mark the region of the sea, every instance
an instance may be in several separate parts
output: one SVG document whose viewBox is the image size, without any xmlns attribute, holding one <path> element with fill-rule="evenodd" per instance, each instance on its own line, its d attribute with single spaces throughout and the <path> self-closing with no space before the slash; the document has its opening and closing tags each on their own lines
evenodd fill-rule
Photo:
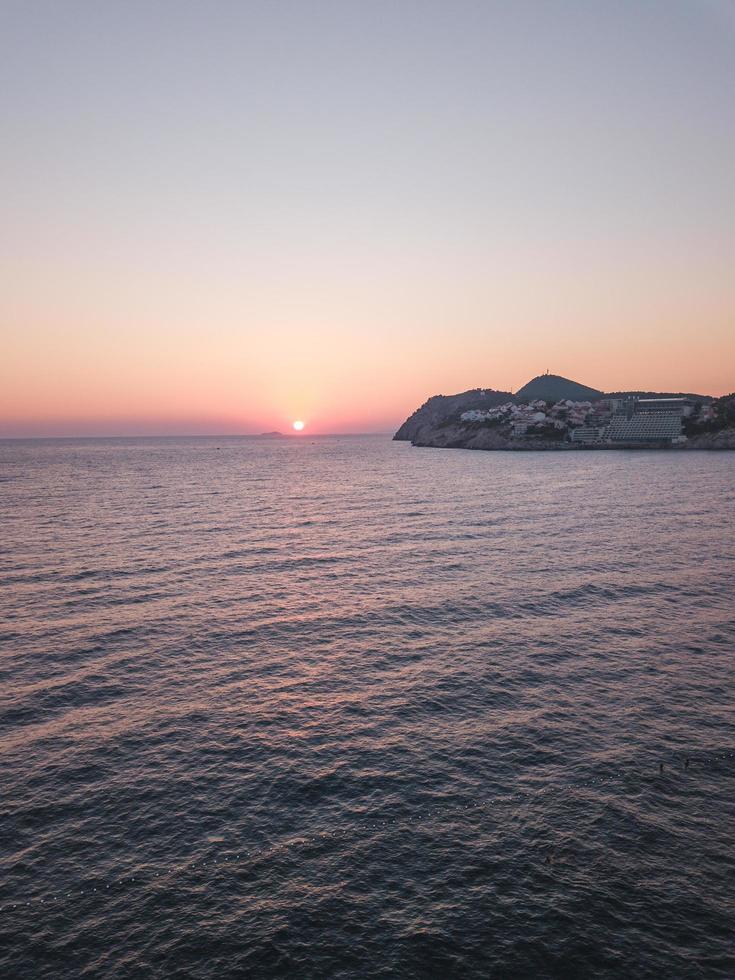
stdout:
<svg viewBox="0 0 735 980">
<path fill-rule="evenodd" d="M 735 453 L 640 451 L 549 453 L 417 449 L 384 437 L 202 438 L 4 441 L 0 447 L 0 975 L 5 980 L 84 978 L 438 978 L 734 978 L 735 969 Z"/>
</svg>

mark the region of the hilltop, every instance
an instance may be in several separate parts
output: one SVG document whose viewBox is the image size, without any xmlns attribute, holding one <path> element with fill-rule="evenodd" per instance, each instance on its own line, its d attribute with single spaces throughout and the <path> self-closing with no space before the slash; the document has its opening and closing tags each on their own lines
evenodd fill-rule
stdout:
<svg viewBox="0 0 735 980">
<path fill-rule="evenodd" d="M 574 401 L 596 400 L 603 396 L 603 392 L 558 375 L 547 373 L 534 378 L 516 392 L 516 397 L 519 401 L 528 402 L 540 399 L 549 402 L 555 402 L 567 399 Z"/>
</svg>

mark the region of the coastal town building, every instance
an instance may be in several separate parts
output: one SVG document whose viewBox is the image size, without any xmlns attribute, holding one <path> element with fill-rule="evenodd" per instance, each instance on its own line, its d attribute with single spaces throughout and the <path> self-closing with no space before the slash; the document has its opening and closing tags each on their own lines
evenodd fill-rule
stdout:
<svg viewBox="0 0 735 980">
<path fill-rule="evenodd" d="M 511 402 L 485 409 L 473 409 L 463 412 L 460 417 L 462 422 L 509 426 L 512 438 L 560 438 L 553 433 L 566 433 L 567 440 L 579 444 L 625 444 L 634 445 L 673 444 L 683 440 L 682 423 L 695 409 L 694 403 L 686 397 L 639 398 L 634 395 L 623 398 L 601 399 L 594 402 L 566 399 L 550 404 L 538 398 L 526 404 Z"/>
<path fill-rule="evenodd" d="M 674 413 L 652 412 L 648 414 L 635 415 L 629 419 L 618 415 L 612 419 L 607 429 L 605 439 L 610 442 L 642 443 L 661 442 L 672 442 L 681 438 L 681 416 Z"/>
<path fill-rule="evenodd" d="M 627 396 L 621 397 L 612 397 L 604 399 L 603 403 L 610 412 L 615 413 L 621 412 L 625 409 L 626 405 L 631 399 Z"/>
<path fill-rule="evenodd" d="M 605 431 L 605 427 L 591 426 L 581 426 L 570 430 L 570 441 L 577 443 L 591 444 L 602 442 Z"/>
<path fill-rule="evenodd" d="M 690 417 L 695 406 L 692 401 L 684 397 L 666 397 L 664 398 L 640 398 L 635 400 L 633 407 L 633 415 L 640 415 L 665 414 L 681 417 Z"/>
</svg>

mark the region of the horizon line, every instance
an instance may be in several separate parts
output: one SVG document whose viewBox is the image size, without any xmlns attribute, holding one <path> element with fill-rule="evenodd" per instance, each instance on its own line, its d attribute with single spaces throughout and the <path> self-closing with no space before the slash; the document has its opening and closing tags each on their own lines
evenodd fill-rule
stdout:
<svg viewBox="0 0 735 980">
<path fill-rule="evenodd" d="M 214 433 L 210 434 L 206 433 L 110 434 L 81 435 L 77 434 L 63 435 L 0 435 L 0 442 L 17 441 L 52 441 L 75 440 L 144 439 L 276 439 L 283 438 L 302 441 L 308 438 L 325 438 L 367 436 L 393 436 L 394 430 L 308 433 Z"/>
</svg>

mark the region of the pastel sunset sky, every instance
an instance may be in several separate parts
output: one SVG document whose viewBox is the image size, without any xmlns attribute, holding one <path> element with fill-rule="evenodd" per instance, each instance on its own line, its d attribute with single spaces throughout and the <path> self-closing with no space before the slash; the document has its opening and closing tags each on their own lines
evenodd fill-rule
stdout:
<svg viewBox="0 0 735 980">
<path fill-rule="evenodd" d="M 4 0 L 0 6 L 1 235 L 0 290 L 0 435 L 220 433 L 284 429 L 301 417 L 311 432 L 390 431 L 430 395 L 484 386 L 514 390 L 546 368 L 606 390 L 640 387 L 721 394 L 735 389 L 735 4 L 729 0 L 298 0 L 146 0 Z"/>
</svg>

